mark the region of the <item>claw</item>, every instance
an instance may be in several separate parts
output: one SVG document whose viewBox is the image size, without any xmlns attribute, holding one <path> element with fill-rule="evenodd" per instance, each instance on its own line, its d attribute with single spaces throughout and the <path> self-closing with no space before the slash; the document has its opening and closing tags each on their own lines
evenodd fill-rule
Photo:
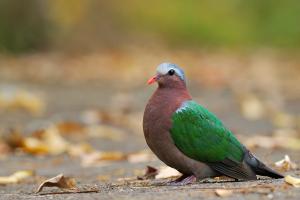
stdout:
<svg viewBox="0 0 300 200">
<path fill-rule="evenodd" d="M 182 175 L 182 176 L 175 180 L 167 183 L 168 186 L 182 186 L 194 183 L 194 181 L 195 183 L 197 179 L 196 178 L 194 175 L 188 175 L 190 176 L 184 175 Z"/>
</svg>

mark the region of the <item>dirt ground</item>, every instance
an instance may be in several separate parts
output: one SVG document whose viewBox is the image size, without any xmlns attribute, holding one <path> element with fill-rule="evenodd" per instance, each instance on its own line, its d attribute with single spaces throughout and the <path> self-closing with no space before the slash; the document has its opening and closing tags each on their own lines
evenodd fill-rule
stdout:
<svg viewBox="0 0 300 200">
<path fill-rule="evenodd" d="M 144 159 L 139 162 L 132 162 L 125 159 L 110 160 L 106 163 L 101 162 L 84 166 L 79 158 L 71 156 L 65 152 L 55 155 L 44 154 L 38 155 L 24 152 L 21 148 L 0 156 L 0 176 L 7 176 L 19 170 L 33 170 L 36 175 L 18 183 L 0 185 L 0 199 L 6 200 L 21 199 L 199 199 L 203 198 L 212 199 L 218 198 L 229 199 L 300 199 L 300 189 L 287 184 L 283 179 L 276 180 L 263 177 L 256 181 L 245 181 L 237 182 L 229 180 L 206 179 L 191 185 L 183 186 L 166 186 L 166 182 L 173 178 L 144 180 L 137 180 L 137 176 L 142 176 L 147 165 L 158 168 L 165 165 L 152 155 L 150 159 Z M 26 136 L 50 123 L 67 122 L 81 123 L 83 114 L 87 111 L 108 112 L 108 119 L 103 122 L 116 129 L 117 139 L 108 136 L 92 137 L 73 133 L 64 135 L 67 141 L 75 143 L 83 142 L 87 143 L 94 149 L 105 152 L 113 151 L 128 154 L 135 152 L 144 151 L 151 154 L 144 140 L 141 125 L 143 109 L 154 88 L 139 84 L 129 84 L 125 81 L 118 84 L 112 82 L 108 84 L 83 82 L 68 84 L 57 82 L 40 82 L 17 78 L 9 78 L 0 80 L 0 86 L 4 92 L 9 88 L 21 88 L 25 91 L 38 92 L 46 106 L 42 114 L 33 114 L 25 108 L 2 109 L 0 113 L 1 135 L 7 135 L 14 128 Z M 195 78 L 189 82 L 189 87 L 194 98 L 217 114 L 228 127 L 235 132 L 240 139 L 247 144 L 251 144 L 248 139 L 259 136 L 268 136 L 270 144 L 255 144 L 250 149 L 267 164 L 273 167 L 276 161 L 283 159 L 284 155 L 289 155 L 293 162 L 300 166 L 299 147 L 289 148 L 289 145 L 271 144 L 271 140 L 276 130 L 295 130 L 299 138 L 299 125 L 290 125 L 285 118 L 275 125 L 267 114 L 254 120 L 247 119 L 247 111 L 241 112 L 241 102 L 245 96 L 239 96 L 242 91 L 250 91 L 245 85 L 241 90 L 229 84 L 225 87 L 219 87 L 218 84 L 225 84 L 209 78 L 209 85 L 204 85 Z M 56 188 L 46 188 L 38 194 L 34 193 L 42 180 L 61 174 L 75 178 L 78 186 L 82 192 L 74 193 Z M 299 116 L 300 108 L 300 99 L 297 93 L 298 87 L 283 90 L 292 83 L 280 84 L 281 90 L 285 91 L 278 96 L 284 95 L 284 104 L 270 101 L 272 105 L 280 104 L 290 116 Z M 300 168 L 285 170 L 284 175 L 300 176 Z M 220 189 L 230 190 L 230 195 L 219 197 L 215 191 Z M 270 92 L 267 97 L 262 96 L 265 102 L 278 95 L 274 92 Z M 109 117 L 111 113 L 118 113 L 122 112 L 122 118 Z M 85 188 L 94 189 L 88 192 Z M 248 114 L 253 117 L 257 113 Z M 293 84 L 298 83 L 298 80 L 294 80 Z M 243 76 L 248 76 L 246 71 Z M 145 75 L 152 74 L 148 71 Z M 214 72 L 202 72 L 210 74 Z M 144 80 L 140 76 L 138 80 Z M 127 84 L 126 88 L 121 84 Z"/>
</svg>

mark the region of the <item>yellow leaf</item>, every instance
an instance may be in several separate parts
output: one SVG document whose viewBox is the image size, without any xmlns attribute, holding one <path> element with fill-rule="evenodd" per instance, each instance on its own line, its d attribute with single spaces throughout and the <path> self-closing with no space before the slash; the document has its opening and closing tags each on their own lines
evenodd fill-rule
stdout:
<svg viewBox="0 0 300 200">
<path fill-rule="evenodd" d="M 294 186 L 294 187 L 298 187 L 296 188 L 300 187 L 300 178 L 293 177 L 289 175 L 285 177 L 285 182 Z"/>
<path fill-rule="evenodd" d="M 158 175 L 155 176 L 156 179 L 161 179 L 174 177 L 179 176 L 182 174 L 175 169 L 167 166 L 162 166 L 164 167 L 160 167 Z"/>
<path fill-rule="evenodd" d="M 21 170 L 23 171 L 18 171 L 13 174 L 9 176 L 4 177 L 0 177 L 0 184 L 9 184 L 18 183 L 23 180 L 31 176 L 33 176 L 33 171 L 27 170 Z"/>
</svg>

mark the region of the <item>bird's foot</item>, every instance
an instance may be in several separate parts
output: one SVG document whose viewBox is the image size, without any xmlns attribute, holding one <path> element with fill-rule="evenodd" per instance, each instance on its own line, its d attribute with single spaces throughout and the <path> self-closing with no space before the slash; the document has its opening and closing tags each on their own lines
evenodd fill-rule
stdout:
<svg viewBox="0 0 300 200">
<path fill-rule="evenodd" d="M 175 180 L 167 183 L 168 186 L 181 186 L 191 184 L 195 182 L 196 182 L 197 178 L 196 180 L 196 176 L 192 175 L 182 175 L 182 176 Z"/>
</svg>

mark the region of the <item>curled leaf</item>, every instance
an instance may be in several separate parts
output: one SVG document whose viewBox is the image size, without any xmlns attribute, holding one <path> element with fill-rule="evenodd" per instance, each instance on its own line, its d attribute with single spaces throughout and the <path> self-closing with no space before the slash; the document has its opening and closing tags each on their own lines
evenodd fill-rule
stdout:
<svg viewBox="0 0 300 200">
<path fill-rule="evenodd" d="M 164 166 L 160 168 L 159 171 L 158 176 L 157 174 L 155 178 L 157 179 L 161 179 L 174 177 L 179 176 L 182 174 L 175 169 L 167 166 Z"/>
<path fill-rule="evenodd" d="M 300 178 L 293 177 L 289 175 L 285 177 L 285 182 L 291 185 L 293 185 L 293 186 L 298 188 L 299 186 L 300 188 Z"/>
<path fill-rule="evenodd" d="M 52 178 L 46 180 L 40 184 L 36 192 L 37 193 L 38 193 L 43 190 L 44 187 L 57 187 L 61 189 L 76 190 L 77 190 L 76 183 L 75 179 L 67 177 L 64 177 L 63 173 L 58 175 Z"/>
</svg>

